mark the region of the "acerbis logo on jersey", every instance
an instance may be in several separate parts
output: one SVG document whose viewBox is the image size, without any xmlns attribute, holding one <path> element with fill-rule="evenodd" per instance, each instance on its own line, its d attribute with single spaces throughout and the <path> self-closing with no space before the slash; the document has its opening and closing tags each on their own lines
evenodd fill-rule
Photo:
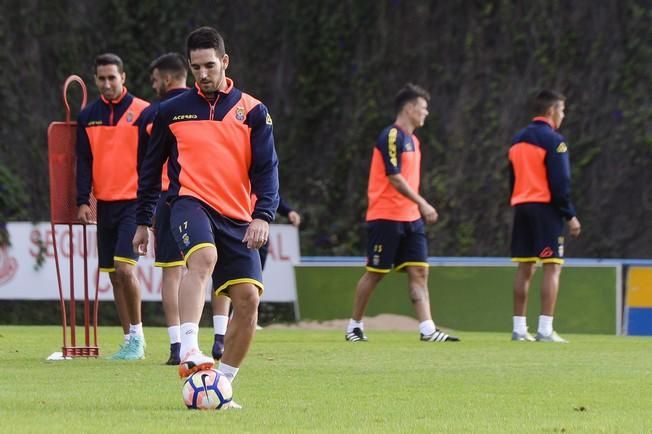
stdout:
<svg viewBox="0 0 652 434">
<path fill-rule="evenodd" d="M 172 120 L 174 121 L 185 120 L 189 120 L 198 119 L 198 116 L 195 114 L 183 114 L 181 115 L 175 115 Z"/>
<path fill-rule="evenodd" d="M 567 145 L 563 142 L 562 142 L 557 146 L 556 151 L 558 153 L 563 153 L 567 152 Z"/>
</svg>

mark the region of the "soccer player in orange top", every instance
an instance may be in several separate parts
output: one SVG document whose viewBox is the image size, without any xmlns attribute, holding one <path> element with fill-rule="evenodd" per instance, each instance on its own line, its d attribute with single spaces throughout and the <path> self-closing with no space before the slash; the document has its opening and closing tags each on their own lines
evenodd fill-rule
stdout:
<svg viewBox="0 0 652 434">
<path fill-rule="evenodd" d="M 155 249 L 155 267 L 162 267 L 162 283 L 161 296 L 166 324 L 170 341 L 170 354 L 166 364 L 171 365 L 178 365 L 180 361 L 180 328 L 178 308 L 178 298 L 179 286 L 184 268 L 183 257 L 174 239 L 170 225 L 170 207 L 167 201 L 167 192 L 169 184 L 167 170 L 163 170 L 162 191 L 156 209 L 154 225 Z M 187 63 L 185 57 L 178 53 L 167 53 L 153 60 L 149 68 L 151 84 L 159 99 L 143 111 L 140 127 L 139 152 L 139 162 L 144 158 L 149 142 L 153 121 L 158 110 L 160 102 L 174 97 L 188 90 L 186 85 L 187 77 Z"/>
<path fill-rule="evenodd" d="M 428 284 L 427 241 L 423 223 L 432 224 L 438 220 L 438 212 L 419 192 L 421 154 L 420 143 L 413 131 L 423 126 L 428 113 L 429 93 L 415 84 L 406 84 L 395 97 L 396 121 L 381 132 L 373 152 L 368 187 L 368 208 L 366 217 L 368 230 L 367 261 L 366 271 L 357 284 L 353 307 L 353 313 L 346 330 L 345 337 L 347 341 L 356 342 L 367 341 L 362 320 L 370 297 L 380 281 L 394 266 L 397 271 L 406 271 L 408 276 L 408 290 L 419 324 L 420 340 L 430 342 L 460 341 L 457 337 L 451 336 L 437 329 L 431 315 Z"/>
<path fill-rule="evenodd" d="M 125 345 L 110 358 L 131 360 L 144 358 L 145 343 L 142 326 L 140 288 L 135 272 L 137 258 L 130 245 L 136 229 L 135 213 L 136 209 L 138 130 L 141 112 L 150 104 L 129 94 L 124 84 L 126 77 L 122 61 L 116 54 L 106 53 L 95 57 L 95 83 L 102 96 L 79 113 L 76 145 L 77 159 L 77 192 L 78 218 L 82 223 L 90 223 L 91 215 L 89 200 L 91 189 L 97 200 L 97 231 L 98 259 L 100 271 L 108 272 L 113 288 L 115 302 L 125 336 Z"/>
<path fill-rule="evenodd" d="M 153 208 L 161 188 L 161 169 L 167 158 L 169 179 L 168 201 L 171 205 L 170 224 L 187 266 L 187 272 L 182 279 L 179 294 L 179 310 L 181 326 L 180 376 L 185 377 L 198 370 L 213 367 L 214 360 L 200 351 L 198 343 L 198 326 L 205 301 L 204 290 L 212 276 L 213 289 L 218 293 L 226 293 L 232 300 L 234 314 L 226 336 L 225 350 L 218 369 L 233 381 L 250 347 L 255 331 L 260 293 L 263 289 L 261 264 L 257 249 L 268 241 L 269 227 L 278 206 L 278 164 L 273 137 L 272 118 L 261 102 L 236 88 L 226 73 L 229 62 L 221 35 L 213 28 L 201 27 L 188 35 L 186 45 L 191 71 L 196 81 L 194 88 L 161 104 L 155 119 L 147 154 L 141 166 L 139 181 L 137 218 L 138 228 L 133 241 L 134 250 L 142 254 L 146 249 Z M 255 205 L 251 202 L 253 193 L 257 199 Z"/>
<path fill-rule="evenodd" d="M 511 204 L 514 208 L 514 218 L 511 247 L 513 261 L 518 263 L 514 284 L 514 309 L 512 341 L 534 341 L 566 343 L 553 329 L 553 318 L 558 291 L 561 268 L 563 263 L 564 225 L 566 221 L 570 235 L 576 238 L 580 234 L 581 226 L 570 198 L 571 177 L 568 150 L 564 137 L 557 132 L 565 116 L 565 96 L 553 91 L 543 90 L 535 97 L 534 118 L 529 126 L 517 133 L 513 140 L 509 152 L 511 191 Z M 534 338 L 527 332 L 526 315 L 528 292 L 537 261 L 543 263 L 543 278 L 541 290 L 541 314 L 539 318 L 537 334 Z"/>
</svg>

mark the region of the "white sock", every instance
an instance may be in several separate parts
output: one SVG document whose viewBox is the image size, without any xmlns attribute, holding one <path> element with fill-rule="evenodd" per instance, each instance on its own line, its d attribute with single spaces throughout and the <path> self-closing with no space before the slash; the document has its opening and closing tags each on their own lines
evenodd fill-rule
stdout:
<svg viewBox="0 0 652 434">
<path fill-rule="evenodd" d="M 527 331 L 526 317 L 524 316 L 513 316 L 513 332 L 522 335 L 524 335 Z"/>
<path fill-rule="evenodd" d="M 357 321 L 353 319 L 350 319 L 346 331 L 348 333 L 352 332 L 354 328 L 360 328 L 360 330 L 364 330 L 364 328 L 363 321 Z"/>
<path fill-rule="evenodd" d="M 225 315 L 214 315 L 213 318 L 214 330 L 214 334 L 226 335 L 226 332 L 229 320 L 229 317 Z"/>
<path fill-rule="evenodd" d="M 198 339 L 198 333 L 199 329 L 198 324 L 192 323 L 183 323 L 180 327 L 181 337 L 180 354 L 182 358 L 191 350 L 199 350 Z"/>
<path fill-rule="evenodd" d="M 129 342 L 130 338 L 131 335 L 129 334 L 124 334 L 124 344 L 127 344 Z"/>
<path fill-rule="evenodd" d="M 436 327 L 434 321 L 432 320 L 427 320 L 420 323 L 419 326 L 420 333 L 423 335 L 430 335 L 436 331 Z"/>
<path fill-rule="evenodd" d="M 167 329 L 170 341 L 171 344 L 178 343 L 181 341 L 180 335 L 181 335 L 180 325 L 175 325 L 168 327 L 168 329 Z"/>
<path fill-rule="evenodd" d="M 239 370 L 239 368 L 228 365 L 222 362 L 220 362 L 217 369 L 223 373 L 228 380 L 232 383 L 235 379 Z"/>
<path fill-rule="evenodd" d="M 553 316 L 540 315 L 539 318 L 538 329 L 538 333 L 542 335 L 547 336 L 551 335 L 553 331 Z"/>
<path fill-rule="evenodd" d="M 128 333 L 132 336 L 144 336 L 142 322 L 141 323 L 135 324 L 130 324 L 130 333 Z"/>
</svg>

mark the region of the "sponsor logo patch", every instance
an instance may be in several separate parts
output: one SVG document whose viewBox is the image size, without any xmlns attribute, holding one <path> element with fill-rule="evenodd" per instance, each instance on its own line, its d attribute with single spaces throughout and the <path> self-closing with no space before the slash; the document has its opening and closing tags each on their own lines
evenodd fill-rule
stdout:
<svg viewBox="0 0 652 434">
<path fill-rule="evenodd" d="M 540 252 L 539 257 L 544 258 L 548 258 L 553 256 L 553 252 L 552 248 L 548 247 L 546 247 Z"/>
</svg>

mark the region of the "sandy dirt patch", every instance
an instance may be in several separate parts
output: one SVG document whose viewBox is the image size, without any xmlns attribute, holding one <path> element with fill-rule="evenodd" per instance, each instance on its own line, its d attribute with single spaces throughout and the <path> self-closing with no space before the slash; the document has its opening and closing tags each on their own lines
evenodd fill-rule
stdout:
<svg viewBox="0 0 652 434">
<path fill-rule="evenodd" d="M 416 319 L 406 316 L 391 314 L 382 314 L 372 317 L 364 317 L 363 320 L 365 330 L 394 331 L 411 331 L 418 330 L 418 322 Z M 290 329 L 294 328 L 299 329 L 322 330 L 344 330 L 348 323 L 349 319 L 337 319 L 325 321 L 301 321 L 296 323 L 278 324 L 271 324 L 265 327 L 267 329 Z"/>
</svg>

